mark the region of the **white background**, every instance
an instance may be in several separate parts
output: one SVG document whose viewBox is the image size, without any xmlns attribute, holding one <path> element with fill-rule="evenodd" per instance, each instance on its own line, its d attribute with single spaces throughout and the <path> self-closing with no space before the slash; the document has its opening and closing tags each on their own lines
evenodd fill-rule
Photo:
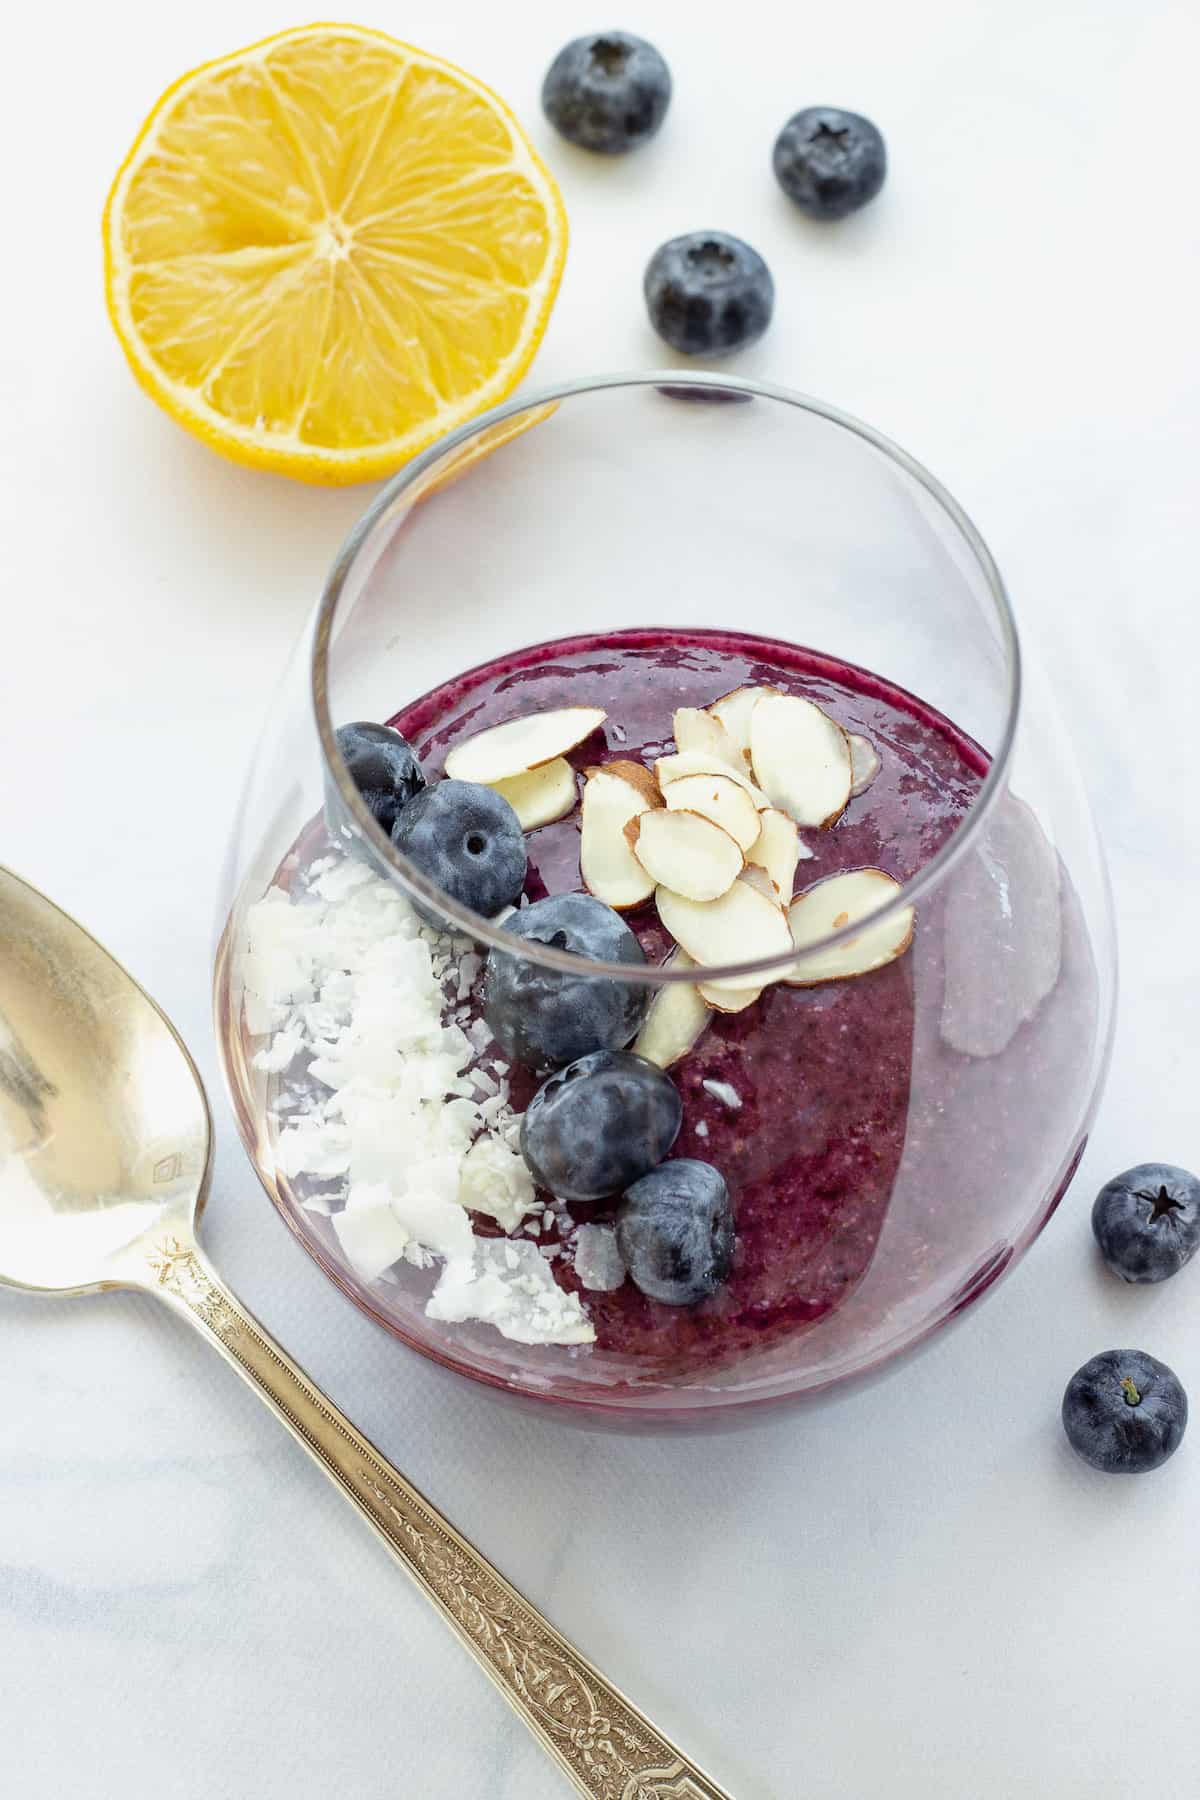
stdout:
<svg viewBox="0 0 1200 1800">
<path fill-rule="evenodd" d="M 1170 1466 L 1143 1481 L 1105 1481 L 1072 1462 L 1056 1420 L 1065 1378 L 1100 1347 L 1135 1342 L 1173 1363 L 1200 1402 L 1200 1268 L 1158 1291 L 1125 1291 L 1098 1270 L 1086 1221 L 1091 1195 L 1110 1172 L 1147 1157 L 1200 1165 L 1196 824 L 1198 284 L 1195 0 L 873 0 L 805 6 L 643 0 L 620 21 L 661 43 L 677 93 L 662 137 L 625 163 L 593 162 L 553 140 L 536 105 L 542 68 L 567 35 L 613 22 L 576 3 L 415 0 L 359 16 L 463 63 L 512 99 L 562 179 L 574 229 L 568 273 L 535 380 L 662 361 L 640 310 L 641 266 L 663 237 L 712 224 L 745 234 L 773 263 L 780 302 L 771 334 L 733 366 L 814 392 L 868 418 L 926 460 L 976 517 L 1006 572 L 1031 652 L 1049 666 L 1111 853 L 1123 962 L 1123 1003 L 1110 1091 L 1075 1188 L 1026 1265 L 957 1332 L 876 1389 L 716 1441 L 597 1438 L 512 1410 L 396 1346 L 329 1288 L 271 1213 L 237 1145 L 217 1081 L 206 995 L 215 886 L 231 811 L 276 676 L 340 539 L 369 494 L 311 490 L 227 466 L 159 415 L 130 379 L 103 315 L 98 220 L 110 176 L 159 90 L 185 68 L 303 16 L 246 2 L 30 7 L 6 42 L 0 471 L 2 857 L 82 916 L 160 999 L 193 1046 L 213 1092 L 221 1136 L 206 1241 L 227 1276 L 351 1415 L 603 1666 L 745 1800 L 1192 1797 L 1200 1788 L 1200 1423 Z M 0 1296 L 0 1787 L 29 1798 L 559 1800 L 564 1784 L 347 1508 L 229 1372 L 151 1303 L 120 1297 L 62 1306 Z M 893 167 L 880 202 L 842 227 L 817 229 L 788 209 L 767 171 L 774 130 L 799 105 L 828 101 L 864 110 L 884 127 Z"/>
</svg>

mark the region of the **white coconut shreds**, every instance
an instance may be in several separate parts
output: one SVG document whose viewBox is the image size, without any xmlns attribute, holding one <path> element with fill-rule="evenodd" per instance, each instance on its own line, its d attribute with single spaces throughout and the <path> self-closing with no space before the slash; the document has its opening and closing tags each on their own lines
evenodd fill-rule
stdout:
<svg viewBox="0 0 1200 1800">
<path fill-rule="evenodd" d="M 625 1282 L 626 1268 L 618 1246 L 615 1230 L 609 1226 L 594 1224 L 579 1225 L 575 1240 L 574 1269 L 584 1288 L 596 1291 L 615 1291 Z"/>
<path fill-rule="evenodd" d="M 265 1040 L 254 1057 L 255 1067 L 277 1076 L 306 1059 L 307 1078 L 289 1078 L 285 1104 L 274 1111 L 279 1164 L 287 1176 L 338 1185 L 313 1200 L 310 1210 L 326 1212 L 345 1258 L 364 1282 L 379 1279 L 403 1261 L 423 1269 L 439 1258 L 444 1265 L 426 1310 L 429 1317 L 450 1322 L 481 1320 L 521 1343 L 589 1344 L 596 1336 L 578 1297 L 557 1287 L 547 1258 L 528 1240 L 485 1239 L 473 1233 L 468 1209 L 487 1214 L 510 1233 L 541 1208 L 518 1145 L 520 1124 L 509 1103 L 505 1065 L 494 1060 L 474 1074 L 482 1053 L 494 1050 L 485 1025 L 446 1023 L 479 974 L 481 959 L 469 944 L 426 928 L 406 899 L 361 863 L 324 858 L 293 895 L 275 887 L 247 913 L 242 961 L 247 1029 Z"/>
</svg>

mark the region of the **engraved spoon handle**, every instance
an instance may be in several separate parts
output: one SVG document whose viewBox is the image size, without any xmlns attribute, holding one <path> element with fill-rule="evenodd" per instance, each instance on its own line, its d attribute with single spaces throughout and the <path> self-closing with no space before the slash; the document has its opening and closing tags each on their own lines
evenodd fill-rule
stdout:
<svg viewBox="0 0 1200 1800">
<path fill-rule="evenodd" d="M 590 1663 L 413 1487 L 317 1388 L 225 1286 L 190 1236 L 176 1235 L 154 1244 L 140 1282 L 195 1326 L 240 1373 L 308 1451 L 423 1590 L 579 1792 L 593 1800 L 731 1800 L 731 1796 L 690 1761 Z"/>
</svg>

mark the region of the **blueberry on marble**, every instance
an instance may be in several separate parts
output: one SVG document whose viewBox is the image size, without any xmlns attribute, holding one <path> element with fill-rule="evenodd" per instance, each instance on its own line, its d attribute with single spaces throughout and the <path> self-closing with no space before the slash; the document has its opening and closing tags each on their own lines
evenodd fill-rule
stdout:
<svg viewBox="0 0 1200 1800">
<path fill-rule="evenodd" d="M 488 787 L 448 778 L 418 793 L 399 813 L 391 834 L 393 845 L 448 896 L 488 919 L 519 897 L 526 877 L 527 859 L 524 837 L 517 815 L 508 801 Z M 425 917 L 437 917 L 419 907 Z"/>
<path fill-rule="evenodd" d="M 651 258 L 644 275 L 644 296 L 653 328 L 675 350 L 685 354 L 714 356 L 742 349 L 759 339 L 769 326 L 774 304 L 774 285 L 768 266 L 756 250 L 739 238 L 719 230 L 685 234 L 661 245 Z"/>
<path fill-rule="evenodd" d="M 1176 1166 L 1147 1163 L 1116 1175 L 1100 1190 L 1092 1209 L 1092 1228 L 1106 1265 L 1122 1280 L 1133 1283 L 1157 1283 L 1175 1274 L 1192 1258 L 1200 1244 L 1200 1178 Z"/>
<path fill-rule="evenodd" d="M 545 76 L 542 92 L 543 109 L 550 123 L 569 141 L 587 150 L 611 155 L 624 153 L 652 138 L 663 124 L 673 90 L 669 68 L 659 51 L 645 40 L 623 31 L 610 31 L 574 39 L 558 53 Z"/>
<path fill-rule="evenodd" d="M 598 1050 L 626 1046 L 637 1032 L 652 998 L 649 986 L 608 977 L 568 973 L 539 966 L 520 955 L 492 949 L 487 962 L 483 995 L 483 1014 L 497 1043 L 510 1060 L 539 1071 L 558 1067 Z M 524 941 L 541 943 L 597 961 L 644 965 L 646 959 L 635 935 L 616 911 L 590 895 L 571 893 L 544 898 L 521 910 L 506 923 L 505 930 Z"/>
<path fill-rule="evenodd" d="M 1187 1396 L 1177 1376 L 1168 1366 L 1140 1350 L 1109 1350 L 1094 1357 L 1077 1371 L 1066 1388 L 1062 1405 L 1062 1424 L 1074 1451 L 1091 1466 L 1104 1473 L 1134 1474 L 1156 1469 L 1172 1455 L 1184 1437 L 1188 1415 Z"/>
<path fill-rule="evenodd" d="M 664 1071 L 642 1057 L 624 1051 L 602 1050 L 579 1059 L 549 1078 L 535 1094 L 524 1115 L 521 1132 L 521 1150 L 536 1182 L 565 1201 L 593 1201 L 620 1193 L 663 1160 L 676 1139 L 682 1119 L 682 1101 L 676 1085 Z"/>
<path fill-rule="evenodd" d="M 384 832 L 390 834 L 401 809 L 427 785 L 417 755 L 400 732 L 389 726 L 362 720 L 340 727 L 335 734 L 338 750 L 367 807 Z M 346 807 L 331 778 L 326 778 L 326 819 L 332 836 L 340 840 L 339 825 L 346 820 Z"/>
<path fill-rule="evenodd" d="M 773 165 L 778 182 L 792 201 L 808 215 L 823 222 L 840 219 L 862 207 L 878 194 L 884 183 L 887 166 L 886 148 L 881 133 L 871 121 L 856 113 L 830 107 L 809 107 L 795 114 L 781 130 L 774 146 Z"/>
<path fill-rule="evenodd" d="M 732 1266 L 735 1234 L 733 1213 L 727 1186 L 718 1170 L 704 1161 L 680 1158 L 663 1163 L 628 1187 L 617 1217 L 617 1243 L 630 1277 L 644 1294 L 672 1306 L 690 1306 L 712 1295 L 728 1279 Z"/>
</svg>

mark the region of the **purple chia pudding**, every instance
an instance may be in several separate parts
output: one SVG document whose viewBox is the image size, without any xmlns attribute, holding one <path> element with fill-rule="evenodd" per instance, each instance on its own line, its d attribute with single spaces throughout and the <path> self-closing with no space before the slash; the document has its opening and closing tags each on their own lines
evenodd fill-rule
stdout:
<svg viewBox="0 0 1200 1800">
<path fill-rule="evenodd" d="M 686 1309 L 657 1303 L 627 1281 L 615 1291 L 580 1293 L 597 1333 L 595 1350 L 668 1376 L 723 1365 L 847 1312 L 886 1243 L 887 1268 L 872 1280 L 868 1322 L 878 1332 L 881 1307 L 903 1331 L 905 1307 L 926 1285 L 932 1244 L 946 1267 L 946 1238 L 959 1238 L 971 1288 L 990 1280 L 1010 1255 L 1003 1192 L 1045 1177 L 1047 1145 L 1069 1099 L 1070 1070 L 1060 1066 L 1073 1036 L 1095 1028 L 1095 975 L 1069 891 L 1054 865 L 1057 958 L 1031 1016 L 987 1044 L 994 1008 L 972 1009 L 972 961 L 946 931 L 954 894 L 943 886 L 919 907 L 912 951 L 873 973 L 808 989 L 774 986 L 740 1015 L 716 1015 L 695 1048 L 671 1070 L 684 1100 L 683 1127 L 672 1154 L 714 1163 L 728 1185 L 736 1215 L 736 1251 L 731 1278 L 712 1298 Z M 905 882 L 931 860 L 967 814 L 988 771 L 988 756 L 948 720 L 878 676 L 807 650 L 740 635 L 648 629 L 541 644 L 471 670 L 404 708 L 391 720 L 414 745 L 430 782 L 437 779 L 452 746 L 490 726 L 567 705 L 601 705 L 607 722 L 570 756 L 577 772 L 612 759 L 652 760 L 672 750 L 672 716 L 677 706 L 704 707 L 737 687 L 768 685 L 816 701 L 846 729 L 868 737 L 881 758 L 878 776 L 829 830 L 801 833 L 813 856 L 798 865 L 797 891 L 838 872 L 874 866 Z M 581 889 L 579 809 L 527 836 L 529 898 Z M 1036 867 L 1043 839 L 1015 802 L 1007 802 L 1010 848 L 1019 864 Z M 650 903 L 626 915 L 650 961 L 659 961 L 672 946 Z M 942 1116 L 968 1093 L 979 1083 L 978 1139 L 937 1130 Z M 1001 923 L 981 918 L 969 924 L 984 954 L 1000 948 Z M 538 1085 L 535 1076 L 513 1070 L 513 1105 L 523 1109 Z M 571 1207 L 577 1222 L 609 1219 L 610 1204 Z M 580 1291 L 571 1260 L 554 1263 L 559 1285 Z M 906 1171 L 903 1208 L 890 1216 L 902 1164 Z M 1075 1144 L 1055 1168 L 1060 1188 Z M 478 1232 L 497 1229 L 477 1215 Z"/>
</svg>

